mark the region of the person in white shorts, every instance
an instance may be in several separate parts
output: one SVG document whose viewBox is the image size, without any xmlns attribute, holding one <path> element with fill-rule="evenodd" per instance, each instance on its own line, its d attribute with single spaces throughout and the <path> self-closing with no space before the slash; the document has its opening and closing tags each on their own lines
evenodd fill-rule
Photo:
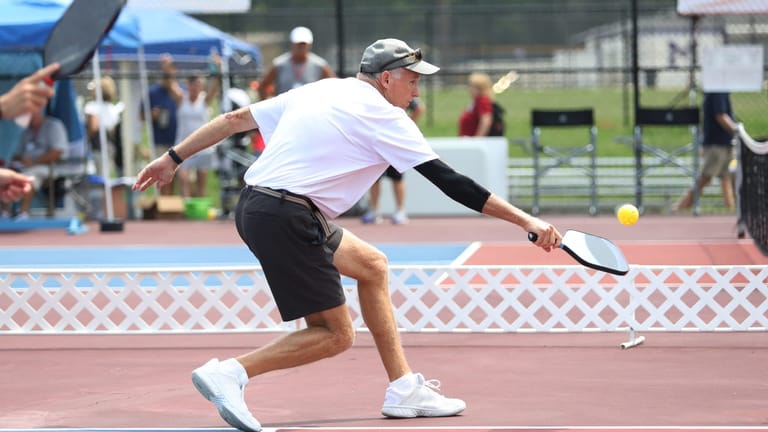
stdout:
<svg viewBox="0 0 768 432">
<path fill-rule="evenodd" d="M 261 427 L 244 403 L 244 386 L 253 378 L 274 370 L 296 367 L 339 354 L 352 346 L 356 332 L 345 301 L 340 274 L 356 279 L 362 316 L 374 339 L 389 382 L 381 412 L 386 417 L 453 416 L 466 409 L 465 401 L 441 395 L 436 380 L 428 380 L 410 369 L 399 336 L 388 288 L 388 265 L 386 255 L 347 230 L 328 222 L 353 206 L 390 165 L 401 172 L 414 168 L 450 197 L 474 210 L 511 222 L 524 231 L 538 234 L 535 245 L 549 251 L 558 246 L 563 238 L 553 225 L 531 216 L 457 172 L 441 161 L 404 109 L 417 94 L 420 76 L 436 73 L 439 68 L 423 60 L 421 52 L 396 39 L 382 39 L 365 48 L 357 78 L 322 80 L 217 117 L 139 172 L 134 190 L 145 190 L 152 185 L 169 183 L 182 160 L 237 132 L 258 128 L 267 144 L 263 154 L 245 173 L 245 184 L 236 211 L 237 230 L 261 264 L 283 320 L 303 318 L 307 327 L 279 337 L 274 341 L 251 352 L 221 361 L 215 358 L 193 371 L 191 379 L 202 395 L 215 404 L 224 421 L 244 431 L 258 431 Z"/>
<path fill-rule="evenodd" d="M 218 73 L 206 82 L 202 76 L 194 75 L 187 77 L 187 83 L 186 90 L 182 90 L 182 97 L 177 107 L 177 120 L 176 143 L 179 143 L 193 132 L 205 124 L 210 118 L 210 109 L 211 105 L 218 95 L 220 87 Z M 184 162 L 179 171 L 181 193 L 183 197 L 206 197 L 208 173 L 215 169 L 216 161 L 215 148 L 209 148 L 196 154 Z M 220 58 L 215 55 L 216 67 L 220 67 Z M 192 186 L 192 174 L 194 174 L 195 182 Z"/>
</svg>

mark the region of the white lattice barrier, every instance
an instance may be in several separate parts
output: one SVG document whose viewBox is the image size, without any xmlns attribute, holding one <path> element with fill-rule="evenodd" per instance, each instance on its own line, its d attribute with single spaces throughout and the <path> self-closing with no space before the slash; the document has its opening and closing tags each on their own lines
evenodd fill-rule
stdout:
<svg viewBox="0 0 768 432">
<path fill-rule="evenodd" d="M 555 267 L 391 266 L 390 287 L 399 326 L 405 331 L 472 332 L 565 332 L 620 331 L 630 328 L 646 331 L 753 331 L 768 329 L 768 269 L 762 266 L 726 267 L 634 267 L 627 276 L 618 277 L 576 266 Z M 250 267 L 183 268 L 160 271 L 156 269 L 0 270 L 0 334 L 129 333 L 173 333 L 282 331 L 296 327 L 297 323 L 282 323 L 260 268 Z M 364 328 L 353 281 L 345 279 L 344 284 L 355 326 Z"/>
</svg>

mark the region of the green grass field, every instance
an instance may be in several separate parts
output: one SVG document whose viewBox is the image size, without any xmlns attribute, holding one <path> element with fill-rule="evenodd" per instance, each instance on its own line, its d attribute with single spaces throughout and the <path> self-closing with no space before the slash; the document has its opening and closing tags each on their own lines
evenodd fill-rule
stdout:
<svg viewBox="0 0 768 432">
<path fill-rule="evenodd" d="M 507 131 L 505 135 L 510 141 L 510 157 L 522 157 L 527 155 L 523 148 L 514 142 L 530 139 L 530 113 L 532 109 L 573 109 L 594 108 L 598 134 L 598 156 L 629 156 L 633 153 L 629 145 L 616 143 L 616 138 L 632 136 L 632 94 L 625 96 L 620 88 L 582 89 L 549 89 L 541 90 L 517 88 L 513 86 L 505 92 L 497 96 L 497 101 L 506 108 Z M 438 89 L 432 94 L 425 88 L 421 95 L 431 113 L 427 113 L 418 123 L 427 137 L 456 136 L 458 129 L 457 122 L 460 114 L 469 105 L 470 97 L 465 87 Z M 768 98 L 763 94 L 735 94 L 731 97 L 735 114 L 742 121 L 753 136 L 768 136 Z M 681 146 L 691 141 L 691 135 L 686 127 L 648 128 L 644 133 L 646 139 L 662 146 Z M 542 140 L 548 145 L 576 146 L 588 142 L 588 136 L 584 127 L 542 130 Z M 684 107 L 689 97 L 673 90 L 644 90 L 641 95 L 642 105 L 648 107 L 668 107 L 679 98 L 683 101 L 676 107 Z M 625 105 L 630 117 L 626 120 Z M 700 95 L 697 104 L 701 101 Z"/>
<path fill-rule="evenodd" d="M 517 88 L 513 85 L 509 90 L 497 96 L 497 100 L 506 108 L 507 131 L 505 135 L 510 141 L 510 157 L 529 158 L 530 154 L 522 143 L 530 140 L 530 111 L 535 108 L 546 109 L 567 109 L 594 108 L 598 131 L 598 156 L 633 156 L 631 145 L 617 142 L 617 137 L 631 137 L 633 120 L 631 115 L 626 120 L 625 105 L 631 114 L 632 102 L 631 93 L 625 97 L 620 88 L 582 89 L 565 88 L 540 90 Z M 428 112 L 420 119 L 419 125 L 427 137 L 457 136 L 457 118 L 470 102 L 468 91 L 463 87 L 436 89 L 432 95 L 425 84 L 422 88 L 421 98 L 427 105 Z M 733 94 L 732 101 L 735 113 L 754 137 L 768 136 L 768 98 L 763 94 Z M 542 143 L 550 146 L 573 147 L 582 146 L 589 141 L 586 128 L 564 128 L 560 129 L 548 129 L 542 132 Z M 645 139 L 657 146 L 680 147 L 690 142 L 692 136 L 686 127 L 647 129 L 644 133 Z M 670 107 L 673 101 L 682 100 L 676 107 L 683 107 L 688 97 L 679 90 L 646 90 L 641 95 L 644 107 Z M 214 175 L 210 175 L 208 183 L 209 195 L 219 208 L 219 179 Z M 700 95 L 697 104 L 701 102 Z"/>
</svg>

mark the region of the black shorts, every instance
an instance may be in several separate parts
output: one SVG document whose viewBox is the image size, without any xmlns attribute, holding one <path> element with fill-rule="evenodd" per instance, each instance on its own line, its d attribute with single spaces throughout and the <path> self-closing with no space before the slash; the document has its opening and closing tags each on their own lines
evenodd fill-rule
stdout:
<svg viewBox="0 0 768 432">
<path fill-rule="evenodd" d="M 403 174 L 398 171 L 393 167 L 391 166 L 390 165 L 382 176 L 383 178 L 384 176 L 388 177 L 394 181 L 401 181 L 403 177 Z"/>
<path fill-rule="evenodd" d="M 326 220 L 316 207 L 305 197 L 282 191 L 246 186 L 241 192 L 236 211 L 236 226 L 239 234 L 260 263 L 283 321 L 289 321 L 345 304 L 345 298 L 341 283 L 340 274 L 333 261 L 333 255 L 341 241 L 343 230 Z"/>
</svg>

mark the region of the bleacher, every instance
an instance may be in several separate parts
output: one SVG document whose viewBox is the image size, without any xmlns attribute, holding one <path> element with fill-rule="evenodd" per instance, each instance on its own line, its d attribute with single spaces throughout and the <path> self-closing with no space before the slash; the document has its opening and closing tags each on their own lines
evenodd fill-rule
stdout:
<svg viewBox="0 0 768 432">
<path fill-rule="evenodd" d="M 585 171 L 590 162 L 588 157 L 573 159 L 571 167 L 561 167 L 551 171 L 540 178 L 542 213 L 561 212 L 588 214 L 590 198 L 590 180 Z M 600 213 L 612 213 L 617 205 L 627 202 L 633 203 L 635 199 L 635 159 L 631 157 L 598 157 L 597 168 L 598 207 Z M 649 171 L 643 182 L 643 194 L 646 213 L 665 214 L 670 212 L 670 207 L 677 199 L 681 193 L 692 186 L 692 178 L 671 167 L 659 167 Z M 530 208 L 533 201 L 533 180 L 534 170 L 532 158 L 510 158 L 508 162 L 508 196 L 511 202 L 524 208 Z M 703 192 L 701 202 L 703 213 L 721 213 L 726 211 L 721 198 L 719 181 L 715 179 Z M 647 165 L 651 165 L 654 161 L 648 158 Z"/>
</svg>

